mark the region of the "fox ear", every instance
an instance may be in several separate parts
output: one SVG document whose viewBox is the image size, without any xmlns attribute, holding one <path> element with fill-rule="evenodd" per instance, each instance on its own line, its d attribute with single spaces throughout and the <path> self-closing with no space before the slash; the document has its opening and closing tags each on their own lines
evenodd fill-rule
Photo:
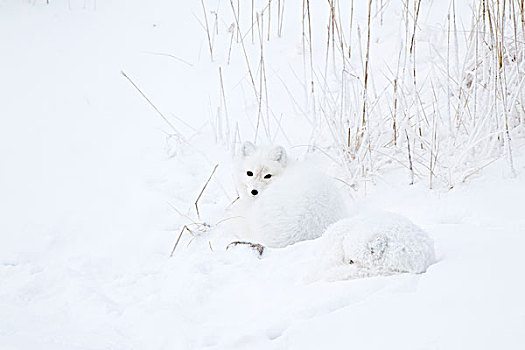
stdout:
<svg viewBox="0 0 525 350">
<path fill-rule="evenodd" d="M 281 146 L 277 146 L 271 150 L 270 155 L 271 159 L 280 163 L 281 163 L 281 165 L 285 166 L 287 162 L 287 155 L 285 149 Z"/>
<path fill-rule="evenodd" d="M 256 152 L 256 146 L 252 143 L 249 141 L 245 141 L 241 147 L 241 153 L 243 157 L 249 156 Z"/>
</svg>

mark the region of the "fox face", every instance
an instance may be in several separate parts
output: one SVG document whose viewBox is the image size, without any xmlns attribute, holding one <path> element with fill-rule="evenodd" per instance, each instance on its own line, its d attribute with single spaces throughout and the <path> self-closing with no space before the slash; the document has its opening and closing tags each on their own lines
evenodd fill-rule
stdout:
<svg viewBox="0 0 525 350">
<path fill-rule="evenodd" d="M 287 163 L 287 157 L 285 149 L 279 146 L 269 148 L 256 146 L 252 143 L 247 141 L 242 145 L 241 149 L 236 177 L 239 194 L 240 198 L 255 198 L 261 194 L 273 181 L 281 175 Z"/>
</svg>

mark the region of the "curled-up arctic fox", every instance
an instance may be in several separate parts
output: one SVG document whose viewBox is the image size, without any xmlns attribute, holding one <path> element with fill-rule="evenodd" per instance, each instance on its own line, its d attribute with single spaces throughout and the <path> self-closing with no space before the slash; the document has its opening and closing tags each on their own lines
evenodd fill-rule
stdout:
<svg viewBox="0 0 525 350">
<path fill-rule="evenodd" d="M 340 220 L 329 227 L 323 235 L 326 262 L 333 262 L 329 265 L 336 266 L 351 265 L 363 275 L 381 275 L 406 272 L 413 273 L 424 273 L 429 266 L 435 262 L 435 254 L 433 242 L 426 232 L 406 218 L 396 214 L 385 212 L 366 212 L 353 217 Z"/>
<path fill-rule="evenodd" d="M 284 247 L 301 241 L 314 239 L 320 237 L 329 225 L 347 216 L 346 207 L 332 179 L 315 169 L 304 164 L 289 162 L 284 148 L 280 146 L 272 147 L 258 147 L 250 142 L 246 142 L 242 145 L 235 176 L 240 199 L 239 207 L 245 220 L 245 225 L 242 231 L 242 239 L 250 240 L 272 248 Z"/>
</svg>

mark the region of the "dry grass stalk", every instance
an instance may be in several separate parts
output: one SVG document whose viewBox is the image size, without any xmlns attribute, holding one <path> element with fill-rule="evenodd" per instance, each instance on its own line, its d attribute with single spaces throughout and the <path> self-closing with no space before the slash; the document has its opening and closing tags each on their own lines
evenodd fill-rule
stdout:
<svg viewBox="0 0 525 350">
<path fill-rule="evenodd" d="M 264 252 L 264 246 L 261 245 L 261 244 L 249 242 L 241 241 L 235 241 L 227 245 L 226 250 L 230 249 L 232 247 L 240 245 L 247 245 L 251 248 L 255 250 L 256 250 L 260 257 L 261 256 L 262 256 Z"/>
<path fill-rule="evenodd" d="M 229 146 L 230 138 L 230 124 L 225 93 L 224 85 L 223 80 L 222 69 L 223 68 L 219 67 L 219 78 L 220 82 L 221 98 L 221 103 L 224 109 L 225 119 L 226 124 L 225 127 L 225 140 L 227 145 Z"/>
<path fill-rule="evenodd" d="M 268 9 L 268 18 L 267 35 L 267 41 L 271 40 L 270 39 L 271 27 L 271 1 L 273 0 L 269 0 L 268 3 L 267 7 Z"/>
<path fill-rule="evenodd" d="M 176 249 L 185 230 L 187 230 L 189 231 L 188 227 L 185 225 L 184 225 L 174 245 L 170 254 L 170 257 L 172 257 Z"/>
<path fill-rule="evenodd" d="M 411 180 L 409 184 L 412 185 L 414 184 L 414 172 L 412 158 L 411 150 L 410 145 L 410 140 L 408 134 L 408 133 L 405 129 L 405 131 L 407 142 L 408 153 L 409 167 L 410 172 Z"/>
<path fill-rule="evenodd" d="M 363 102 L 361 124 L 358 130 L 358 135 L 356 141 L 356 147 L 355 151 L 357 152 L 361 145 L 361 142 L 364 136 L 365 130 L 367 125 L 366 114 L 367 110 L 368 90 L 368 74 L 370 46 L 370 24 L 371 14 L 372 0 L 369 0 L 368 7 L 367 33 L 367 41 L 365 62 L 364 77 Z"/>
<path fill-rule="evenodd" d="M 219 164 L 216 164 L 213 169 L 210 175 L 202 189 L 199 194 L 195 202 L 195 206 L 198 219 L 200 220 L 200 214 L 198 206 L 198 202 L 200 199 L 210 181 L 214 174 Z"/>
<path fill-rule="evenodd" d="M 284 14 L 285 0 L 278 0 L 278 24 L 277 33 L 278 37 L 282 37 L 282 33 Z"/>
<path fill-rule="evenodd" d="M 241 34 L 239 37 L 245 60 L 252 85 L 256 97 L 257 99 L 258 94 L 257 90 L 250 65 L 246 49 L 244 42 L 244 38 Z M 235 9 L 233 2 L 233 0 L 230 0 L 230 4 L 233 12 L 236 26 L 238 31 L 240 31 L 240 27 L 238 14 Z"/>
<path fill-rule="evenodd" d="M 259 131 L 260 124 L 262 123 L 266 136 L 269 137 L 270 133 L 269 128 L 270 130 L 269 110 L 267 86 L 265 63 L 264 54 L 264 37 L 263 30 L 264 26 L 263 19 L 263 14 L 259 15 L 258 13 L 256 19 L 257 24 L 259 41 L 260 52 L 259 69 L 259 87 L 258 110 L 255 134 L 254 137 L 254 142 L 257 142 Z M 263 114 L 263 94 L 264 92 L 264 97 L 266 113 L 266 121 Z"/>
<path fill-rule="evenodd" d="M 313 78 L 314 74 L 313 63 L 313 59 L 312 38 L 311 22 L 310 7 L 310 1 L 306 0 L 306 6 L 308 22 L 308 33 L 309 53 L 310 63 L 311 77 L 310 81 L 311 85 L 311 89 L 312 97 L 314 94 L 314 82 Z"/>
<path fill-rule="evenodd" d="M 201 0 L 205 22 L 205 27 L 207 35 L 209 50 L 210 54 L 210 58 L 212 62 L 214 61 L 213 56 L 213 47 L 211 38 L 210 33 L 208 21 L 206 8 L 204 2 L 204 0 Z"/>
<path fill-rule="evenodd" d="M 124 71 L 121 71 L 121 73 L 132 85 L 142 96 L 150 105 L 171 128 L 177 137 L 178 137 L 183 140 L 182 135 L 175 127 L 164 115 L 151 101 L 145 94 L 134 82 Z"/>
</svg>

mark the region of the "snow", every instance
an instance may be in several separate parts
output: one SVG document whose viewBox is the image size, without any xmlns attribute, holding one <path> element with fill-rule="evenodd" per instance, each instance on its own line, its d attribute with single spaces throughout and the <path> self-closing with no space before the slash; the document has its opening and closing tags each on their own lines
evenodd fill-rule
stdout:
<svg viewBox="0 0 525 350">
<path fill-rule="evenodd" d="M 323 273 L 322 253 L 314 240 L 279 249 L 266 249 L 262 257 L 247 247 L 224 250 L 229 238 L 221 221 L 235 196 L 231 157 L 237 129 L 241 138 L 253 138 L 258 111 L 239 44 L 233 48 L 230 65 L 226 65 L 228 46 L 216 44 L 214 62 L 210 62 L 201 2 L 144 1 L 0 1 L 0 349 L 321 349 L 466 349 L 520 349 L 525 341 L 525 282 L 523 278 L 525 155 L 519 135 L 514 139 L 514 166 L 518 176 L 509 178 L 503 157 L 451 188 L 429 190 L 425 179 L 407 186 L 407 169 L 391 167 L 354 191 L 342 182 L 339 188 L 354 199 L 355 210 L 384 210 L 405 216 L 428 233 L 434 242 L 438 260 L 425 273 L 341 279 Z M 292 36 L 269 47 L 279 58 L 267 61 L 270 111 L 265 111 L 259 137 L 285 145 L 293 158 L 302 158 L 310 141 L 325 145 L 315 120 L 300 116 L 309 106 L 303 99 L 292 101 L 281 80 L 293 94 L 305 88 L 287 67 L 304 67 L 300 38 Z M 300 32 L 301 17 L 286 7 L 283 34 Z M 120 73 L 124 71 L 176 127 L 176 133 Z M 199 201 L 200 219 L 193 205 L 216 163 L 220 165 Z M 185 231 L 171 259 L 170 253 L 183 225 L 194 222 L 210 225 L 188 225 L 196 237 Z M 436 36 L 439 16 L 429 10 L 423 17 Z M 209 24 L 214 24 L 211 11 L 231 5 L 206 1 Z M 334 175 L 340 170 L 324 159 L 319 167 Z M 219 18 L 222 40 L 230 24 Z M 225 99 L 220 92 L 219 64 L 224 78 Z M 258 52 L 247 39 L 250 58 Z M 420 49 L 422 61 L 433 55 Z M 278 128 L 280 115 L 288 116 Z"/>
</svg>

